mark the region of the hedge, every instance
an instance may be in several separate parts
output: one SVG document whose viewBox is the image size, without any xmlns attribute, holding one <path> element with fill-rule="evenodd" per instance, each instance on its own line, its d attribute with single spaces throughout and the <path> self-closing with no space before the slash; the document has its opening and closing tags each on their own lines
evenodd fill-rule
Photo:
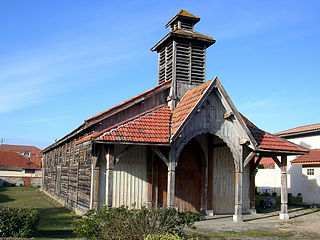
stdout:
<svg viewBox="0 0 320 240">
<path fill-rule="evenodd" d="M 39 222 L 39 213 L 36 209 L 16 208 L 0 208 L 0 237 L 20 237 L 25 238 L 34 236 L 36 231 L 36 226 Z"/>
</svg>

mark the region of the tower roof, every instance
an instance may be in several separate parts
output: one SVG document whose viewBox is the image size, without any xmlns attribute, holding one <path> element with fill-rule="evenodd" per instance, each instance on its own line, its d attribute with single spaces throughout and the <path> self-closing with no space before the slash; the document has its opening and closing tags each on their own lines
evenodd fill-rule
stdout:
<svg viewBox="0 0 320 240">
<path fill-rule="evenodd" d="M 194 24 L 200 21 L 200 17 L 198 17 L 192 14 L 185 10 L 181 9 L 165 26 L 167 28 L 173 23 L 178 20 L 181 19 L 181 20 L 184 19 L 190 21 L 192 21 Z"/>
</svg>

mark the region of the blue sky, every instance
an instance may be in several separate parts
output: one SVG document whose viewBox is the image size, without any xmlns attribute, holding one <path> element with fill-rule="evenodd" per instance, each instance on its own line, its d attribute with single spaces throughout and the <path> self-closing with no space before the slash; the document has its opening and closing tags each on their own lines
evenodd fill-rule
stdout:
<svg viewBox="0 0 320 240">
<path fill-rule="evenodd" d="M 232 0 L 228 1 L 153 1 L 148 0 L 126 1 L 59 1 L 37 0 L 31 1 L 5 0 L 0 3 L 0 138 L 5 138 L 5 143 L 32 145 L 44 148 L 82 124 L 85 119 L 157 85 L 157 54 L 150 52 L 151 48 L 169 31 L 163 26 L 182 8 L 202 18 L 195 27 L 197 31 L 213 37 L 217 42 L 207 50 L 207 80 L 218 76 L 237 108 L 260 128 L 270 132 L 275 132 L 306 124 L 319 123 L 320 109 L 320 2 L 316 0 L 312 1 L 278 1 L 273 0 L 249 1 Z"/>
</svg>

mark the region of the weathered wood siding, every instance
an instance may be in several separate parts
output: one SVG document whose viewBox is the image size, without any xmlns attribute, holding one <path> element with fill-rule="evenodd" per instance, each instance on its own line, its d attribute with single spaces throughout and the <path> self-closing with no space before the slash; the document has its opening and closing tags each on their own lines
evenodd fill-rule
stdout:
<svg viewBox="0 0 320 240">
<path fill-rule="evenodd" d="M 223 147 L 212 148 L 213 154 L 212 153 L 213 158 L 212 160 L 213 162 L 213 198 L 212 196 L 213 202 L 213 207 L 214 213 L 219 214 L 230 214 L 234 212 L 235 187 L 235 169 L 234 160 L 232 154 L 227 146 Z"/>
<path fill-rule="evenodd" d="M 58 200 L 64 203 L 68 207 L 73 209 L 75 208 L 81 211 L 85 211 L 89 209 L 90 195 L 91 164 L 91 156 L 92 148 L 91 144 L 86 143 L 75 145 L 73 140 L 64 144 L 45 153 L 43 168 L 44 173 L 43 186 L 43 190 L 45 191 Z"/>
<path fill-rule="evenodd" d="M 113 207 L 118 207 L 124 205 L 130 207 L 134 204 L 139 208 L 147 204 L 147 147 L 143 146 L 135 146 L 115 165 L 113 175 Z M 124 148 L 123 146 L 119 145 L 115 147 L 115 155 L 118 155 Z"/>
</svg>

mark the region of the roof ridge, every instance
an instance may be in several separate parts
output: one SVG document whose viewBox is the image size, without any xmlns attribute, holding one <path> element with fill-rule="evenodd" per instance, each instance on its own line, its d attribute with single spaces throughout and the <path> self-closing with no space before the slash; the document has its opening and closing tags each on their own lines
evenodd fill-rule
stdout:
<svg viewBox="0 0 320 240">
<path fill-rule="evenodd" d="M 123 102 L 112 107 L 91 117 L 83 121 L 87 122 L 98 117 L 102 116 L 102 115 L 107 113 L 124 105 L 125 104 L 130 102 L 151 92 L 161 87 L 170 83 L 171 83 L 171 79 L 170 81 L 166 81 L 152 88 L 129 99 L 124 101 Z"/>
</svg>

